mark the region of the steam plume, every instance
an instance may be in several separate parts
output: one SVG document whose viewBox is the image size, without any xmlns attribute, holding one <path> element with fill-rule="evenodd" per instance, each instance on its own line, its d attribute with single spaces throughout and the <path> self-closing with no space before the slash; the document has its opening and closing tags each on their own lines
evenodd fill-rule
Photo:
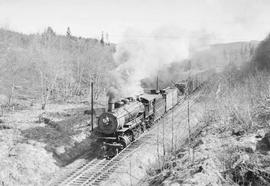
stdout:
<svg viewBox="0 0 270 186">
<path fill-rule="evenodd" d="M 118 67 L 112 72 L 113 84 L 112 83 L 113 90 L 117 90 L 117 94 L 120 96 L 131 96 L 139 94 L 143 92 L 141 85 L 141 80 L 145 78 L 157 75 L 158 70 L 176 60 L 181 60 L 188 57 L 188 43 L 184 34 L 185 33 L 174 33 L 170 30 L 161 29 L 154 32 L 148 37 L 133 37 L 135 36 L 139 36 L 142 34 L 132 31 L 127 33 L 124 41 L 117 46 L 116 52 L 114 57 Z"/>
</svg>

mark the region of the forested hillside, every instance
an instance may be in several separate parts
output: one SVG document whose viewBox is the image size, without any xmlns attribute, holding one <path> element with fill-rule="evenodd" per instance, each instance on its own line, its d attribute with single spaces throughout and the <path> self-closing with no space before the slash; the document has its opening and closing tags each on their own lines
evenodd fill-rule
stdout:
<svg viewBox="0 0 270 186">
<path fill-rule="evenodd" d="M 48 27 L 42 34 L 38 34 L 26 35 L 10 31 L 4 29 L 0 29 L 0 94 L 5 95 L 8 99 L 9 104 L 13 104 L 17 98 L 37 101 L 41 100 L 44 108 L 48 100 L 52 99 L 61 101 L 69 99 L 74 96 L 87 97 L 89 94 L 90 84 L 93 80 L 95 84 L 94 98 L 97 99 L 103 95 L 108 82 L 105 75 L 114 65 L 113 55 L 115 48 L 113 44 L 107 44 L 96 39 L 90 39 L 78 37 L 73 37 L 69 30 L 66 36 L 56 35 L 52 28 Z"/>
<path fill-rule="evenodd" d="M 258 41 L 251 41 L 249 42 L 237 42 L 211 45 L 208 49 L 198 52 L 194 53 L 192 57 L 192 61 L 193 61 L 195 66 L 199 67 L 200 69 L 209 68 L 209 66 L 213 66 L 222 70 L 225 66 L 229 64 L 233 64 L 238 67 L 242 66 L 242 65 L 247 63 L 255 53 L 255 50 L 259 43 Z"/>
<path fill-rule="evenodd" d="M 95 86 L 94 95 L 94 99 L 105 98 L 110 83 L 108 73 L 117 66 L 113 59 L 113 55 L 115 51 L 115 45 L 111 44 L 107 44 L 96 39 L 90 39 L 72 36 L 70 29 L 65 36 L 56 34 L 50 26 L 41 34 L 26 35 L 10 31 L 0 28 L 0 94 L 5 96 L 9 105 L 15 104 L 20 100 L 27 100 L 33 102 L 40 101 L 44 107 L 49 100 L 58 101 L 78 100 L 87 99 L 90 93 L 90 83 L 94 82 Z M 181 79 L 189 67 L 194 71 L 198 71 L 213 68 L 222 68 L 231 63 L 237 66 L 241 66 L 244 62 L 249 61 L 254 52 L 258 42 L 254 41 L 252 42 L 242 42 L 212 45 L 206 49 L 192 53 L 189 60 L 178 62 L 170 63 L 163 70 L 158 72 L 160 88 L 163 88 Z M 156 84 L 156 77 L 150 77 L 142 81 L 143 88 L 154 88 Z"/>
<path fill-rule="evenodd" d="M 270 33 L 259 45 L 257 49 L 253 59 L 251 63 L 252 67 L 253 70 L 265 71 L 269 72 L 270 70 L 270 37 Z"/>
</svg>

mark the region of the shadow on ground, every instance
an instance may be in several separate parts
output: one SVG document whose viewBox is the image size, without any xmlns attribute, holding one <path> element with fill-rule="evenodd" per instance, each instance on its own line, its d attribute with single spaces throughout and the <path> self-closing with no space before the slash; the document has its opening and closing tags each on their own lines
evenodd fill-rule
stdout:
<svg viewBox="0 0 270 186">
<path fill-rule="evenodd" d="M 53 156 L 59 166 L 65 166 L 68 164 L 81 157 L 82 158 L 92 159 L 97 157 L 99 153 L 99 145 L 96 141 L 97 137 L 95 132 L 91 132 L 91 127 L 90 125 L 91 121 L 90 112 L 84 109 L 76 110 L 72 109 L 63 114 L 64 113 L 47 113 L 40 117 L 38 122 L 43 122 L 45 123 L 44 127 L 36 127 L 28 129 L 21 131 L 26 140 L 32 140 L 40 142 L 46 144 L 45 149 L 48 151 L 53 153 Z M 63 120 L 55 122 L 52 118 L 62 118 Z M 94 123 L 97 121 L 94 119 Z"/>
</svg>

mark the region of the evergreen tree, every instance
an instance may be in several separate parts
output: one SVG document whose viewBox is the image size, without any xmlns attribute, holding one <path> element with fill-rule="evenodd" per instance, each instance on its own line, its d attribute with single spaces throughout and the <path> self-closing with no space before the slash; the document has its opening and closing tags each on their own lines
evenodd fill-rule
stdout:
<svg viewBox="0 0 270 186">
<path fill-rule="evenodd" d="M 69 37 L 70 39 L 71 35 L 71 32 L 70 27 L 67 28 L 66 37 Z"/>
<path fill-rule="evenodd" d="M 104 45 L 104 35 L 103 31 L 102 31 L 100 43 L 103 45 Z"/>
<path fill-rule="evenodd" d="M 49 26 L 46 31 L 45 34 L 49 35 L 50 36 L 55 36 L 56 35 L 52 28 Z"/>
</svg>

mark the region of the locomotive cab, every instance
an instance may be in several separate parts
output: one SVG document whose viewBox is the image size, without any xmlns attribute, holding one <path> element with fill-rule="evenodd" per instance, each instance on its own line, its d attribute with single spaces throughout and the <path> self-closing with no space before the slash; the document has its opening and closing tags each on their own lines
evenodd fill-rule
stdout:
<svg viewBox="0 0 270 186">
<path fill-rule="evenodd" d="M 145 107 L 145 120 L 146 118 L 148 122 L 149 121 L 147 125 L 150 126 L 152 125 L 153 121 L 154 121 L 160 118 L 161 115 L 165 113 L 165 101 L 162 96 L 161 94 L 149 94 L 147 93 L 140 96 L 140 97 Z"/>
</svg>

